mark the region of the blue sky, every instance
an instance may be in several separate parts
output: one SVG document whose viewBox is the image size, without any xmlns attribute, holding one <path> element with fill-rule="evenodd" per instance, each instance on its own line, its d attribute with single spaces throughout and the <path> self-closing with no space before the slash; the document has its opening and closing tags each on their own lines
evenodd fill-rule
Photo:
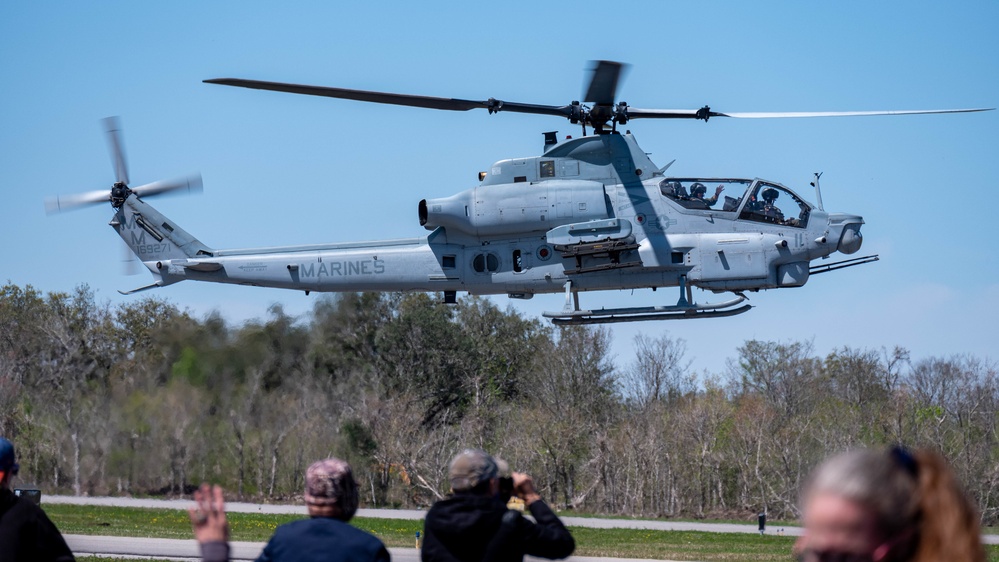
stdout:
<svg viewBox="0 0 999 562">
<path fill-rule="evenodd" d="M 50 195 L 109 188 L 114 178 L 98 119 L 121 115 L 132 186 L 200 171 L 206 187 L 201 196 L 155 200 L 154 205 L 210 246 L 226 248 L 421 236 L 416 203 L 474 187 L 476 174 L 498 159 L 539 154 L 546 130 L 578 135 L 576 128 L 556 118 L 530 115 L 442 112 L 205 85 L 206 77 L 235 77 L 473 99 L 495 98 L 556 105 L 580 98 L 588 60 L 607 59 L 631 63 L 618 97 L 637 107 L 696 108 L 706 104 L 719 111 L 827 111 L 999 106 L 999 3 L 865 2 L 602 2 L 406 3 L 106 2 L 0 3 L 0 227 L 0 279 L 46 291 L 68 291 L 82 282 L 113 303 L 134 299 L 115 292 L 149 283 L 149 275 L 125 276 L 120 272 L 121 246 L 107 223 L 112 212 L 98 207 L 46 218 L 42 200 Z M 669 332 L 686 340 L 694 369 L 719 373 L 745 339 L 812 340 L 820 354 L 837 347 L 907 346 L 915 357 L 969 353 L 995 360 L 999 307 L 999 252 L 994 234 L 999 198 L 999 112 L 964 115 L 788 120 L 636 121 L 629 127 L 659 166 L 677 158 L 671 172 L 681 175 L 760 177 L 782 182 L 812 201 L 811 173 L 822 170 L 825 208 L 865 216 L 863 254 L 880 253 L 879 263 L 814 277 L 806 286 L 751 295 L 754 311 L 731 319 L 622 325 L 612 328 L 618 364 L 627 365 L 634 335 Z M 309 310 L 316 297 L 297 292 L 184 282 L 157 293 L 200 316 L 215 308 L 234 322 L 264 316 L 273 302 L 298 315 Z M 674 290 L 583 294 L 583 306 L 634 306 L 675 301 Z M 561 294 L 521 302 L 495 298 L 530 315 L 561 307 Z M 700 302 L 725 297 L 695 294 Z"/>
</svg>

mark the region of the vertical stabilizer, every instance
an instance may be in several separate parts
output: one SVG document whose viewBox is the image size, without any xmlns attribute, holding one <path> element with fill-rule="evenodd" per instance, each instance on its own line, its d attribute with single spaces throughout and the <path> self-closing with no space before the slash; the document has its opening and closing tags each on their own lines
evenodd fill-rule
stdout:
<svg viewBox="0 0 999 562">
<path fill-rule="evenodd" d="M 212 256 L 212 250 L 152 207 L 134 195 L 130 195 L 118 209 L 110 224 L 133 252 L 148 266 L 152 263 L 181 259 Z M 155 276 L 158 273 L 151 268 Z"/>
</svg>

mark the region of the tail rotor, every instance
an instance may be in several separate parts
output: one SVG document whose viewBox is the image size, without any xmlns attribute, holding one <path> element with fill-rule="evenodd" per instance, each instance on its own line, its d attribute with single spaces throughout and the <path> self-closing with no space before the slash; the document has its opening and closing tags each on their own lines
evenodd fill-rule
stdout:
<svg viewBox="0 0 999 562">
<path fill-rule="evenodd" d="M 135 187 L 129 187 L 129 173 L 125 155 L 121 124 L 119 117 L 108 117 L 101 120 L 106 136 L 111 157 L 115 180 L 110 190 L 105 189 L 76 194 L 63 195 L 45 198 L 45 210 L 48 215 L 109 202 L 115 209 L 120 208 L 127 198 L 133 194 L 139 197 L 150 197 L 175 192 L 200 193 L 203 189 L 201 175 L 197 174 L 171 180 L 153 182 Z"/>
</svg>

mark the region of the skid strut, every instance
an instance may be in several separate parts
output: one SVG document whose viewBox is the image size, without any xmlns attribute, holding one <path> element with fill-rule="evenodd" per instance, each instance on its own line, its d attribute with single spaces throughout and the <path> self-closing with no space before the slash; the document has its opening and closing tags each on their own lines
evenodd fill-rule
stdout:
<svg viewBox="0 0 999 562">
<path fill-rule="evenodd" d="M 565 282 L 565 303 L 563 309 L 563 313 L 570 313 L 579 311 L 579 299 L 578 292 L 572 290 L 572 281 L 570 280 Z"/>
</svg>

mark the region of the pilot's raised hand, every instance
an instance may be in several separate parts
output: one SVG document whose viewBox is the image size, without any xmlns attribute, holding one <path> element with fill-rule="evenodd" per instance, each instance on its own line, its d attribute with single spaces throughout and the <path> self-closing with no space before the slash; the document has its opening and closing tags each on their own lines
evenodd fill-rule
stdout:
<svg viewBox="0 0 999 562">
<path fill-rule="evenodd" d="M 724 186 L 720 185 L 716 187 L 715 194 L 715 198 L 716 198 L 721 194 L 724 189 Z"/>
</svg>

